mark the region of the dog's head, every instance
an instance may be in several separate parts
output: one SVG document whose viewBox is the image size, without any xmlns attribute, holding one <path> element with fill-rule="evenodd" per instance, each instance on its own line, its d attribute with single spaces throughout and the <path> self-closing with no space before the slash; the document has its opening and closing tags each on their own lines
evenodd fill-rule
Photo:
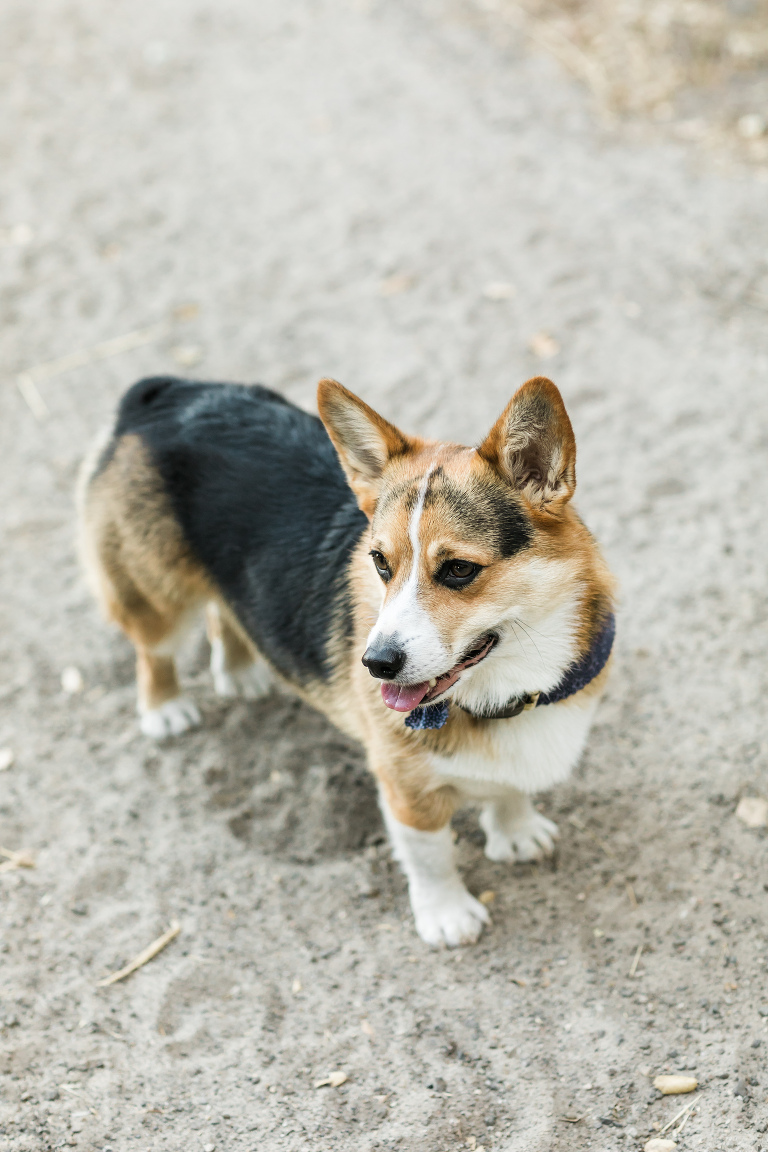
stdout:
<svg viewBox="0 0 768 1152">
<path fill-rule="evenodd" d="M 362 510 L 371 519 L 371 576 L 381 584 L 382 603 L 362 661 L 373 675 L 383 679 L 382 696 L 387 706 L 403 712 L 449 694 L 474 711 L 500 705 L 515 694 L 552 689 L 579 651 L 585 605 L 595 598 L 600 562 L 593 540 L 569 505 L 575 486 L 575 443 L 571 424 L 558 389 L 546 378 L 533 378 L 520 388 L 483 442 L 476 449 L 406 436 L 337 382 L 323 379 L 317 392 L 320 414 Z"/>
</svg>

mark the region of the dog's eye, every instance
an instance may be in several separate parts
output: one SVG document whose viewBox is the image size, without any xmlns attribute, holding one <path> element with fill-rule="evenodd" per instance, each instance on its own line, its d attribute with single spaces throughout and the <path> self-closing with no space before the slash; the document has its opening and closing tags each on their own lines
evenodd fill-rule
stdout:
<svg viewBox="0 0 768 1152">
<path fill-rule="evenodd" d="M 481 569 L 481 566 L 469 561 L 456 559 L 445 563 L 438 574 L 438 578 L 442 583 L 451 588 L 461 587 L 470 583 Z"/>
<path fill-rule="evenodd" d="M 391 572 L 383 554 L 377 550 L 373 550 L 369 553 L 373 559 L 374 564 L 379 575 L 384 582 L 388 582 L 391 577 Z"/>
</svg>

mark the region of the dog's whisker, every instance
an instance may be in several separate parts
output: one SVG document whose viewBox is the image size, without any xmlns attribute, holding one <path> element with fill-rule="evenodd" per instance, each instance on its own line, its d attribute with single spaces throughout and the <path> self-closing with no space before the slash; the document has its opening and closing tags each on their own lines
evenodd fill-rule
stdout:
<svg viewBox="0 0 768 1152">
<path fill-rule="evenodd" d="M 524 660 L 528 661 L 528 656 L 520 638 L 517 633 L 515 626 L 515 621 L 511 621 L 512 633 L 516 640 L 519 646 L 524 659 Z"/>
<path fill-rule="evenodd" d="M 527 627 L 521 620 L 517 619 L 516 621 L 513 621 L 513 626 L 516 624 L 520 626 L 531 642 L 536 650 L 538 656 L 542 666 L 545 666 L 545 661 L 540 651 L 533 638 L 530 634 Z"/>
</svg>

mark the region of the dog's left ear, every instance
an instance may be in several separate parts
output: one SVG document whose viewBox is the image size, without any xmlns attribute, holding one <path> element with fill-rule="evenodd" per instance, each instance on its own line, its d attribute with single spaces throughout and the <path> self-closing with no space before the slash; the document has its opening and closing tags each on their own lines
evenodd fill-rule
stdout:
<svg viewBox="0 0 768 1152">
<path fill-rule="evenodd" d="M 534 508 L 556 516 L 572 496 L 576 485 L 575 467 L 576 451 L 573 430 L 560 393 L 554 383 L 543 377 L 535 377 L 521 386 L 478 450 L 479 454 L 499 473 L 521 492 Z"/>
<path fill-rule="evenodd" d="M 372 519 L 378 497 L 381 477 L 390 459 L 408 452 L 412 446 L 411 441 L 394 426 L 380 416 L 363 401 L 334 380 L 326 378 L 319 381 L 317 398 L 320 417 L 336 449 L 341 463 L 362 510 Z"/>
</svg>

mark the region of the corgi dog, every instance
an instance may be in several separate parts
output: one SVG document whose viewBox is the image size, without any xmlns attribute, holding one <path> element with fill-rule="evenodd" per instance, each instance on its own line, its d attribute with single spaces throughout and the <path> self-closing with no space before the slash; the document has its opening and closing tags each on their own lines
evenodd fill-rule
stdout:
<svg viewBox="0 0 768 1152">
<path fill-rule="evenodd" d="M 319 420 L 264 387 L 195 382 L 166 377 L 141 380 L 124 395 L 112 433 L 95 447 L 80 474 L 81 557 L 107 617 L 120 626 L 136 648 L 140 727 L 150 738 L 177 735 L 200 721 L 199 709 L 180 690 L 173 656 L 193 620 L 206 613 L 214 686 L 221 695 L 263 695 L 277 677 L 365 748 L 395 856 L 405 870 L 417 932 L 430 945 L 456 946 L 477 941 L 489 912 L 464 886 L 454 860 L 450 818 L 462 804 L 480 805 L 486 856 L 495 861 L 530 861 L 553 852 L 558 827 L 533 806 L 531 795 L 566 779 L 580 756 L 608 674 L 614 632 L 613 581 L 596 543 L 570 503 L 575 489 L 575 440 L 560 392 L 541 376 L 524 383 L 477 448 L 424 439 L 401 431 L 336 381 L 323 379 L 318 386 Z"/>
</svg>

